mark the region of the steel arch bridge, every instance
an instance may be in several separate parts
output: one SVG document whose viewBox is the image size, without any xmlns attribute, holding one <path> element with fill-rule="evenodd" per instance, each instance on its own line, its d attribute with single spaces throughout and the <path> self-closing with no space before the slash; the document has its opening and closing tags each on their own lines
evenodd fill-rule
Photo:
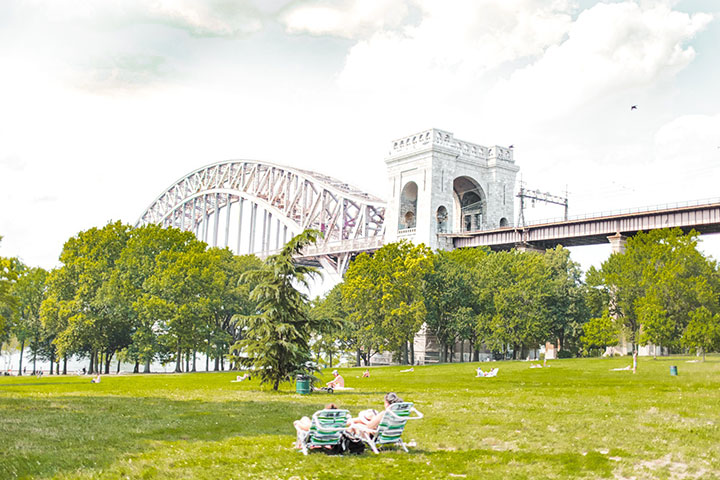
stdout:
<svg viewBox="0 0 720 480">
<path fill-rule="evenodd" d="M 252 160 L 228 160 L 200 168 L 177 180 L 150 204 L 135 225 L 156 224 L 194 232 L 197 237 L 212 246 L 229 247 L 238 254 L 250 253 L 265 257 L 280 249 L 288 239 L 307 228 L 319 229 L 325 236 L 316 245 L 305 250 L 299 260 L 319 265 L 332 272 L 342 274 L 354 253 L 377 250 L 383 244 L 385 202 L 346 183 L 319 173 Z"/>
</svg>

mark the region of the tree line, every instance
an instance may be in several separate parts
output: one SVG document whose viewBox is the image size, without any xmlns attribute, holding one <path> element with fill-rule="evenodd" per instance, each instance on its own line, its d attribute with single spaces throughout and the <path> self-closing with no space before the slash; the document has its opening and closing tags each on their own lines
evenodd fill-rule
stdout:
<svg viewBox="0 0 720 480">
<path fill-rule="evenodd" d="M 227 249 L 211 248 L 188 232 L 151 225 L 135 228 L 118 222 L 81 232 L 66 242 L 60 255 L 61 267 L 49 271 L 25 266 L 16 259 L 0 259 L 0 343 L 15 338 L 22 350 L 29 348 L 33 358 L 51 362 L 51 370 L 66 373 L 67 357 L 88 358 L 90 372 L 109 372 L 112 360 L 134 363 L 136 372 L 149 371 L 152 361 L 175 362 L 175 372 L 196 370 L 197 353 L 204 354 L 206 370 L 242 367 L 253 368 L 274 388 L 299 372 L 313 372 L 312 358 L 332 365 L 342 354 L 352 354 L 357 364 L 367 364 L 374 353 L 392 352 L 396 362 L 414 364 L 413 338 L 422 328 L 437 339 L 441 348 L 439 361 L 452 361 L 456 346 L 468 345 L 475 361 L 482 349 L 518 357 L 548 341 L 556 344 L 562 356 L 591 355 L 623 339 L 635 345 L 654 343 L 675 352 L 707 352 L 720 350 L 720 276 L 717 263 L 697 250 L 698 234 L 665 229 L 640 234 L 628 239 L 625 252 L 612 254 L 599 268 L 591 268 L 585 275 L 561 246 L 544 252 L 492 252 L 480 248 L 432 252 L 427 246 L 401 242 L 386 245 L 372 254 L 361 253 L 352 261 L 343 281 L 321 298 L 310 301 L 302 286 L 319 271 L 293 262 L 293 255 L 317 239 L 321 232 L 307 231 L 291 240 L 280 253 L 263 261 L 252 255 L 237 256 Z"/>
<path fill-rule="evenodd" d="M 342 327 L 330 340 L 322 339 L 328 359 L 342 350 L 355 352 L 357 364 L 366 363 L 375 352 L 390 351 L 399 363 L 414 363 L 413 337 L 422 327 L 435 336 L 441 348 L 439 361 L 452 361 L 456 346 L 470 345 L 472 360 L 478 360 L 480 348 L 521 359 L 528 351 L 550 342 L 556 345 L 561 357 L 597 355 L 607 347 L 625 341 L 634 348 L 650 344 L 666 348 L 673 352 L 707 352 L 720 350 L 720 276 L 717 262 L 698 251 L 698 233 L 676 230 L 643 231 L 628 239 L 624 253 L 613 253 L 599 268 L 591 267 L 585 276 L 566 248 L 559 247 L 542 252 L 500 252 L 478 249 L 431 252 L 427 247 L 403 242 L 386 245 L 372 255 L 360 254 L 351 264 L 342 283 L 316 302 L 313 314 L 335 319 Z"/>
<path fill-rule="evenodd" d="M 3 279 L 1 284 L 3 320 L 0 324 L 0 341 L 16 338 L 22 351 L 29 347 L 33 358 L 51 362 L 50 371 L 67 373 L 67 359 L 71 356 L 89 359 L 89 372 L 109 372 L 112 359 L 135 363 L 135 372 L 149 372 L 152 361 L 175 362 L 175 371 L 195 371 L 197 352 L 205 353 L 207 371 L 212 360 L 215 370 L 224 369 L 230 348 L 239 338 L 241 330 L 237 320 L 238 316 L 255 313 L 256 305 L 250 298 L 253 283 L 238 281 L 245 271 L 261 268 L 262 262 L 255 256 L 235 256 L 227 249 L 209 248 L 188 232 L 151 225 L 136 228 L 118 222 L 81 232 L 66 242 L 60 256 L 61 266 L 49 272 L 39 268 L 29 268 L 16 260 L 4 259 Z"/>
</svg>

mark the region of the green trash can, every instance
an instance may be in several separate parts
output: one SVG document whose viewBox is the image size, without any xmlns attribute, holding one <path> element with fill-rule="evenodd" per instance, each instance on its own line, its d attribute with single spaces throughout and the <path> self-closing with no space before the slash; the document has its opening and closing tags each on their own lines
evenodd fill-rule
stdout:
<svg viewBox="0 0 720 480">
<path fill-rule="evenodd" d="M 670 375 L 673 376 L 677 376 L 678 374 L 677 366 L 670 366 Z"/>
<path fill-rule="evenodd" d="M 310 377 L 303 375 L 298 375 L 296 378 L 296 393 L 303 395 L 311 393 L 310 382 Z"/>
</svg>

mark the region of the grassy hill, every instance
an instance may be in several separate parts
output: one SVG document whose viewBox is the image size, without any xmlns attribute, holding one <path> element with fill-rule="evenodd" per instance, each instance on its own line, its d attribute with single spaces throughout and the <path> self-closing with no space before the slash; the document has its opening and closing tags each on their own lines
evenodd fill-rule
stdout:
<svg viewBox="0 0 720 480">
<path fill-rule="evenodd" d="M 127 478 L 191 478 L 195 479 L 244 478 L 519 478 L 666 478 L 671 479 L 720 478 L 720 357 L 709 357 L 705 363 L 688 363 L 693 358 L 640 358 L 638 373 L 610 370 L 631 364 L 629 358 L 559 360 L 542 369 L 530 369 L 528 362 L 497 362 L 500 372 L 496 378 L 474 378 L 477 363 L 416 367 L 413 373 L 400 373 L 401 367 L 372 368 L 370 379 L 359 378 L 363 369 L 341 369 L 351 391 L 299 396 L 289 384 L 279 394 L 260 387 L 257 381 L 230 383 L 236 373 L 104 376 L 100 384 L 90 384 L 90 377 L 0 377 L 0 478 L 120 479 Z M 393 390 L 424 413 L 425 419 L 409 423 L 403 438 L 417 442 L 409 454 L 391 448 L 376 456 L 368 451 L 360 456 L 329 456 L 317 451 L 306 457 L 291 447 L 295 437 L 292 420 L 312 413 L 331 401 L 356 413 L 363 408 L 382 408 L 382 395 Z M 680 376 L 669 376 L 670 365 L 677 365 Z M 325 382 L 332 377 L 325 371 Z"/>
</svg>

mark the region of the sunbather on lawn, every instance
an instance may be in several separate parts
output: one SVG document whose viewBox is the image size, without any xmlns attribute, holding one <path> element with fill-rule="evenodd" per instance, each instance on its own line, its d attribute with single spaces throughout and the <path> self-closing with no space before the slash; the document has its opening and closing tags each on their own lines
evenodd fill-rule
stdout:
<svg viewBox="0 0 720 480">
<path fill-rule="evenodd" d="M 390 392 L 384 396 L 384 402 L 385 410 L 378 412 L 374 410 L 365 410 L 356 418 L 351 419 L 349 430 L 358 436 L 361 430 L 365 430 L 376 431 L 386 411 L 392 404 L 402 402 L 402 399 L 394 393 Z"/>
<path fill-rule="evenodd" d="M 333 370 L 332 374 L 334 375 L 334 379 L 327 383 L 326 386 L 330 388 L 339 389 L 337 388 L 341 389 L 345 387 L 344 378 L 339 374 L 337 370 Z"/>
<path fill-rule="evenodd" d="M 312 424 L 312 419 L 306 416 L 304 416 L 299 420 L 294 421 L 293 424 L 296 429 L 297 433 L 304 432 L 308 432 Z M 330 403 L 323 407 L 327 410 L 334 410 L 339 408 L 333 403 Z M 301 448 L 299 444 L 296 444 L 297 448 Z"/>
</svg>

